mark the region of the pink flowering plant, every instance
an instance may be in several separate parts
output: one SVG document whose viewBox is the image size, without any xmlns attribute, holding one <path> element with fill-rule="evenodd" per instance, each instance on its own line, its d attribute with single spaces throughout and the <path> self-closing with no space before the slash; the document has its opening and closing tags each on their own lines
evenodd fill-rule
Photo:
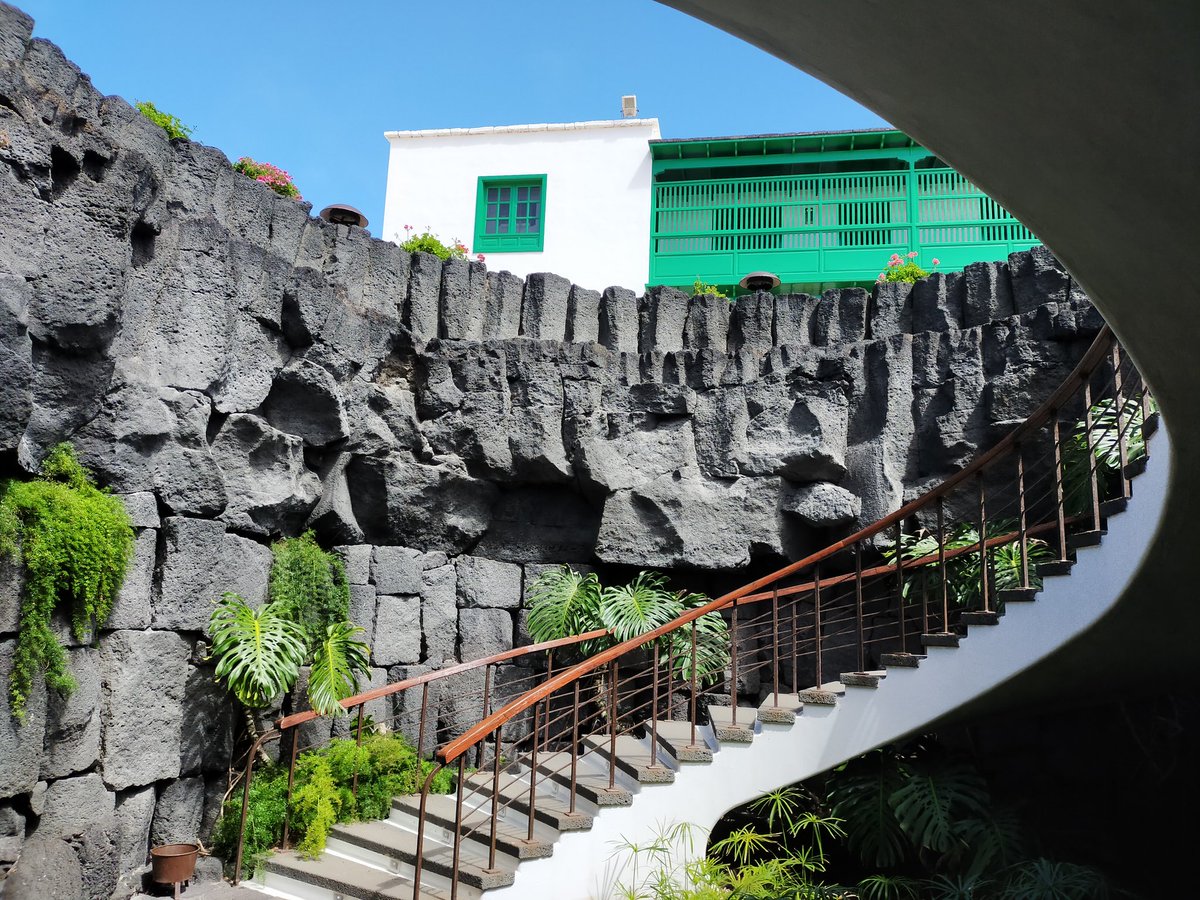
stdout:
<svg viewBox="0 0 1200 900">
<path fill-rule="evenodd" d="M 402 240 L 397 233 L 396 238 L 401 248 L 408 252 L 423 252 L 430 253 L 443 260 L 454 258 L 467 258 L 470 249 L 456 237 L 448 246 L 432 233 L 431 228 L 427 225 L 423 233 L 415 235 L 413 225 L 403 225 L 405 235 Z M 477 254 L 477 261 L 484 262 L 483 254 Z"/>
<path fill-rule="evenodd" d="M 268 163 L 259 162 L 247 157 L 242 157 L 232 166 L 235 170 L 269 187 L 279 195 L 298 200 L 302 199 L 300 192 L 292 181 L 288 172 Z"/>
<path fill-rule="evenodd" d="M 913 283 L 928 276 L 931 272 L 924 269 L 915 261 L 919 254 L 915 251 L 911 251 L 902 257 L 898 254 L 893 254 L 888 262 L 886 270 L 878 275 L 876 281 L 882 283 L 902 282 Z M 931 268 L 935 271 L 940 262 L 936 257 L 931 260 Z"/>
</svg>

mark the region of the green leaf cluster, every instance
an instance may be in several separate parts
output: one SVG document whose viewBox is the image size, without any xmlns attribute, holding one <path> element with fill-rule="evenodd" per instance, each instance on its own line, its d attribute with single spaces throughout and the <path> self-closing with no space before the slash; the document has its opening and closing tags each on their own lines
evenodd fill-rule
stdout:
<svg viewBox="0 0 1200 900">
<path fill-rule="evenodd" d="M 189 138 L 192 133 L 193 129 L 183 123 L 175 116 L 157 109 L 151 101 L 140 101 L 134 105 L 146 118 L 163 129 L 171 139 Z"/>
<path fill-rule="evenodd" d="M 693 284 L 691 297 L 710 295 L 720 299 L 730 299 L 728 295 L 721 291 L 717 285 L 709 284 L 697 277 Z"/>
<path fill-rule="evenodd" d="M 296 623 L 302 628 L 310 653 L 324 640 L 329 626 L 349 620 L 350 591 L 344 566 L 339 557 L 322 549 L 318 544 L 313 533 L 309 531 L 298 537 L 281 540 L 272 545 L 273 560 L 269 578 L 269 599 L 284 618 Z"/>
<path fill-rule="evenodd" d="M 467 247 L 456 239 L 448 245 L 444 243 L 427 228 L 422 234 L 413 234 L 409 233 L 410 228 L 406 225 L 406 238 L 398 243 L 401 248 L 407 252 L 420 252 L 429 253 L 444 261 L 453 258 L 465 258 L 467 253 Z"/>
<path fill-rule="evenodd" d="M 580 574 L 567 565 L 541 573 L 529 590 L 528 630 L 535 642 L 550 641 L 598 630 L 608 630 L 609 636 L 581 644 L 581 652 L 589 656 L 612 645 L 636 638 L 669 623 L 687 611 L 709 603 L 709 598 L 698 594 L 668 591 L 666 579 L 658 573 L 642 571 L 627 585 L 604 587 L 594 573 Z M 710 612 L 646 644 L 652 647 L 656 642 L 664 652 L 675 648 L 675 677 L 690 681 L 692 664 L 691 643 L 694 630 L 697 644 L 696 663 L 698 685 L 715 682 L 723 673 L 729 661 L 729 637 L 727 625 L 719 613 Z"/>
<path fill-rule="evenodd" d="M 1144 413 L 1141 401 L 1127 397 L 1119 406 L 1113 398 L 1104 398 L 1090 408 L 1091 427 L 1086 416 L 1075 423 L 1063 443 L 1063 462 L 1064 506 L 1067 515 L 1080 515 L 1091 511 L 1091 472 L 1095 469 L 1100 502 L 1119 495 L 1119 479 L 1121 463 L 1120 442 L 1124 439 L 1126 463 L 1145 457 L 1146 449 L 1143 428 Z M 1152 413 L 1157 410 L 1152 398 L 1147 398 L 1147 408 Z"/>
<path fill-rule="evenodd" d="M 51 688 L 67 695 L 77 686 L 68 669 L 66 655 L 52 627 L 52 617 L 57 610 L 66 612 L 74 638 L 84 641 L 106 622 L 120 588 L 133 552 L 134 534 L 129 517 L 120 500 L 96 486 L 68 443 L 54 446 L 43 463 L 39 478 L 29 481 L 6 480 L 0 484 L 0 552 L 24 570 L 24 591 L 20 602 L 19 632 L 9 684 L 11 714 L 24 722 L 26 705 L 37 678 L 43 677 Z"/>
<path fill-rule="evenodd" d="M 389 815 L 393 797 L 418 793 L 435 764 L 418 760 L 416 751 L 401 734 L 364 733 L 360 747 L 354 739 L 334 739 L 326 747 L 301 754 L 297 759 L 291 807 L 286 805 L 288 773 L 286 767 L 272 764 L 258 769 L 250 786 L 242 876 L 249 877 L 272 849 L 282 844 L 285 816 L 298 852 L 314 857 L 324 849 L 330 829 L 337 823 L 383 819 Z M 226 801 L 213 833 L 213 850 L 232 865 L 236 855 L 242 796 L 239 790 Z M 454 777 L 450 769 L 443 769 L 433 778 L 431 793 L 444 794 L 454 791 Z M 357 791 L 352 789 L 357 773 Z"/>
</svg>

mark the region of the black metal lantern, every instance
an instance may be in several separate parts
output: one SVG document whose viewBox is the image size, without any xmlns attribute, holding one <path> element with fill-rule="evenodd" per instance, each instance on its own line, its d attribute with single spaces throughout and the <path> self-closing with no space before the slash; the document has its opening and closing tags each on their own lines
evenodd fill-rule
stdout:
<svg viewBox="0 0 1200 900">
<path fill-rule="evenodd" d="M 365 228 L 368 223 L 366 216 L 360 211 L 351 206 L 343 204 L 332 204 L 322 209 L 319 215 L 323 219 L 333 224 L 355 226 Z"/>
<path fill-rule="evenodd" d="M 751 291 L 770 291 L 779 286 L 780 282 L 779 277 L 772 273 L 764 271 L 756 271 L 748 274 L 742 278 L 739 284 L 742 288 Z"/>
</svg>

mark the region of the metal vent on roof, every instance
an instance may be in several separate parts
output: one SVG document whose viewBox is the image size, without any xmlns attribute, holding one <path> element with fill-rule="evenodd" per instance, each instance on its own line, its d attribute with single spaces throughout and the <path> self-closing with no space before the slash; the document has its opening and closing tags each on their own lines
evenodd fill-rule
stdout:
<svg viewBox="0 0 1200 900">
<path fill-rule="evenodd" d="M 637 100 L 636 95 L 624 95 L 621 99 L 622 116 L 627 118 L 632 117 L 636 117 L 638 113 Z"/>
</svg>

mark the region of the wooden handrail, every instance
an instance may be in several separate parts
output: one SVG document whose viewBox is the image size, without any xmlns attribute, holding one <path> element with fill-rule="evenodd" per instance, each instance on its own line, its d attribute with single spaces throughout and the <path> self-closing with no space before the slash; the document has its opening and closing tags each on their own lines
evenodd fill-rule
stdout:
<svg viewBox="0 0 1200 900">
<path fill-rule="evenodd" d="M 521 657 L 529 654 L 571 645 L 607 636 L 611 633 L 604 628 L 580 634 L 515 648 L 487 657 L 460 663 L 450 667 L 433 671 L 355 695 L 341 701 L 340 705 L 347 710 L 410 688 L 475 669 Z M 276 726 L 280 731 L 319 718 L 321 714 L 312 710 L 286 716 L 277 721 Z"/>
<path fill-rule="evenodd" d="M 799 560 L 691 610 L 664 625 L 596 654 L 547 680 L 488 716 L 461 736 L 448 742 L 435 753 L 442 764 L 450 763 L 516 716 L 578 679 L 624 655 L 709 613 L 718 611 L 740 599 L 874 536 L 909 517 L 985 469 L 993 462 L 1010 452 L 1044 423 L 1051 420 L 1106 357 L 1113 342 L 1112 330 L 1105 324 L 1075 368 L 1046 401 L 995 445 L 918 498 L 853 534 Z"/>
</svg>

